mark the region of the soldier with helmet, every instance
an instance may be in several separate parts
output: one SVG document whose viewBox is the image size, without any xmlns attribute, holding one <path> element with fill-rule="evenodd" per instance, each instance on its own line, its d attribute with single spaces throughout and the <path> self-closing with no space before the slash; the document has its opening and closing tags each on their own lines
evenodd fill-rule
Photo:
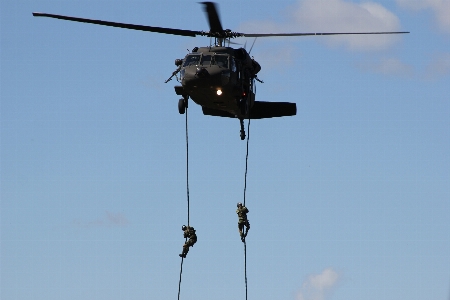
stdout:
<svg viewBox="0 0 450 300">
<path fill-rule="evenodd" d="M 197 242 L 197 238 L 196 233 L 194 228 L 190 226 L 186 226 L 184 225 L 183 224 L 182 229 L 184 233 L 184 238 L 189 238 L 185 243 L 183 246 L 183 249 L 181 254 L 178 255 L 184 259 L 189 251 L 189 247 L 191 247 Z"/>
<path fill-rule="evenodd" d="M 250 226 L 249 222 L 247 218 L 247 214 L 249 210 L 239 202 L 238 204 L 237 202 L 237 208 L 236 212 L 238 215 L 239 220 L 238 221 L 238 227 L 240 235 L 242 242 L 244 242 L 247 235 L 250 228 Z M 246 228 L 245 232 L 244 230 L 244 225 Z"/>
</svg>

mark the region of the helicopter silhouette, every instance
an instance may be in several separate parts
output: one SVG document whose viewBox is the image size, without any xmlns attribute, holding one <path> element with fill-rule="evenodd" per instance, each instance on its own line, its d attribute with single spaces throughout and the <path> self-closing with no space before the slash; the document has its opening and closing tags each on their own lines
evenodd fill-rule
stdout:
<svg viewBox="0 0 450 300">
<path fill-rule="evenodd" d="M 235 118 L 240 120 L 240 134 L 241 140 L 245 140 L 244 119 L 258 119 L 289 116 L 297 115 L 296 103 L 255 101 L 255 81 L 263 82 L 256 76 L 262 67 L 250 54 L 245 48 L 230 48 L 231 38 L 246 37 L 264 37 L 328 35 L 371 34 L 401 34 L 410 32 L 362 32 L 328 33 L 263 33 L 251 34 L 234 32 L 229 29 L 223 29 L 215 2 L 201 2 L 208 19 L 210 31 L 197 31 L 140 25 L 81 18 L 37 12 L 33 12 L 34 17 L 44 17 L 137 30 L 191 37 L 202 36 L 214 38 L 214 44 L 206 47 L 196 47 L 182 59 L 176 59 L 174 64 L 178 67 L 165 82 L 169 81 L 175 76 L 181 84 L 174 87 L 175 93 L 181 97 L 178 102 L 178 109 L 180 114 L 184 114 L 187 107 L 189 98 L 202 107 L 203 114 L 213 116 Z M 228 46 L 224 45 L 228 42 Z"/>
</svg>

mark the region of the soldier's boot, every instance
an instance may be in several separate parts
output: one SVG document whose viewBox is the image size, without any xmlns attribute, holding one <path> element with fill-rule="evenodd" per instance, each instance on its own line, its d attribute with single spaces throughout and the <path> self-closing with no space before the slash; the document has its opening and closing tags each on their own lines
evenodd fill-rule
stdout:
<svg viewBox="0 0 450 300">
<path fill-rule="evenodd" d="M 184 258 L 185 258 L 187 254 L 189 251 L 189 246 L 187 246 L 186 243 L 183 247 L 182 255 L 181 253 L 180 256 Z"/>
<path fill-rule="evenodd" d="M 189 249 L 186 245 L 185 243 L 183 246 L 183 248 L 182 253 L 178 255 L 181 256 L 179 257 L 185 258 L 189 250 Z"/>
</svg>

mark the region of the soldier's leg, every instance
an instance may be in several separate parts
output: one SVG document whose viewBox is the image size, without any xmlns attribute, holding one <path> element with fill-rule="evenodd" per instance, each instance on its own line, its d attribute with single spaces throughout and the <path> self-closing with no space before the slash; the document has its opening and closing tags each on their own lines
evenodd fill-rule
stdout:
<svg viewBox="0 0 450 300">
<path fill-rule="evenodd" d="M 239 231 L 241 237 L 243 237 L 244 233 L 243 234 L 244 227 L 244 223 L 240 223 L 242 222 L 238 223 L 238 227 Z"/>
<path fill-rule="evenodd" d="M 195 241 L 191 239 L 190 239 L 186 242 L 186 246 L 189 250 L 189 247 L 193 247 L 193 245 L 194 245 L 196 241 Z"/>
<path fill-rule="evenodd" d="M 244 237 L 246 237 L 250 228 L 250 224 L 248 220 L 245 222 L 246 229 L 246 233 L 245 231 Z"/>
<path fill-rule="evenodd" d="M 187 253 L 188 253 L 189 249 L 188 245 L 186 243 L 183 245 L 183 249 L 181 254 L 179 254 L 179 256 L 185 258 Z"/>
</svg>

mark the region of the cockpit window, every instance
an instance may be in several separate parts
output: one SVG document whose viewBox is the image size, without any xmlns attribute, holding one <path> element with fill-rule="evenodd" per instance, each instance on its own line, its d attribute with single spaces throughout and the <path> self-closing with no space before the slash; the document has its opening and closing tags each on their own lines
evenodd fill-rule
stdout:
<svg viewBox="0 0 450 300">
<path fill-rule="evenodd" d="M 183 65 L 183 67 L 185 67 L 193 65 L 201 65 L 205 66 L 214 65 L 218 65 L 219 67 L 228 68 L 228 55 L 196 55 L 190 54 L 186 56 L 185 61 Z"/>
<path fill-rule="evenodd" d="M 202 55 L 201 60 L 201 65 L 206 66 L 213 65 L 217 65 L 220 67 L 228 68 L 228 56 L 224 55 Z"/>
<path fill-rule="evenodd" d="M 212 56 L 210 55 L 203 55 L 201 61 L 201 63 L 203 66 L 210 65 L 214 64 L 214 61 L 212 61 Z"/>
<path fill-rule="evenodd" d="M 228 56 L 224 55 L 215 55 L 214 57 L 216 64 L 220 67 L 228 68 Z"/>
<path fill-rule="evenodd" d="M 198 65 L 200 61 L 200 55 L 187 55 L 187 56 L 183 65 L 183 67 L 194 65 Z"/>
</svg>

